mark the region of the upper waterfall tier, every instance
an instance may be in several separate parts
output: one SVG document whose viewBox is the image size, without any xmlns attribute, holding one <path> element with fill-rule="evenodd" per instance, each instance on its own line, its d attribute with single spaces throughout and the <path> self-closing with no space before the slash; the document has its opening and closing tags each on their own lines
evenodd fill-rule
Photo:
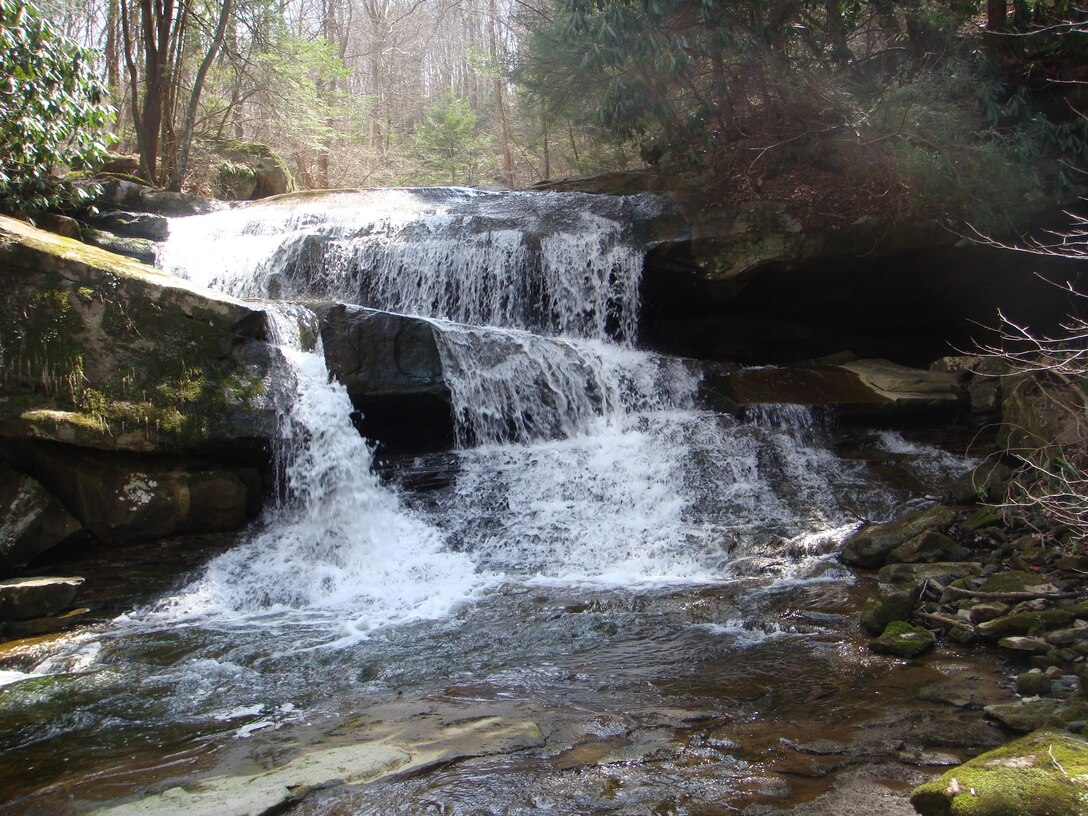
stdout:
<svg viewBox="0 0 1088 816">
<path fill-rule="evenodd" d="M 645 224 L 663 213 L 667 201 L 651 194 L 624 198 L 583 194 L 488 192 L 457 188 L 423 188 L 342 192 L 289 197 L 225 213 L 174 220 L 161 264 L 166 270 L 236 296 L 288 299 L 331 298 L 386 310 L 479 325 L 524 329 L 540 333 L 631 343 L 635 339 L 639 302 L 639 285 L 646 245 Z"/>
</svg>

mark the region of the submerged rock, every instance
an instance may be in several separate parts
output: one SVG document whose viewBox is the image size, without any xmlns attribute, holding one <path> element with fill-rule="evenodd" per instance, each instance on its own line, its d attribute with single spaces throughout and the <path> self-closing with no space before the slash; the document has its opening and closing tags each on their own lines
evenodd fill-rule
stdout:
<svg viewBox="0 0 1088 816">
<path fill-rule="evenodd" d="M 922 816 L 1072 816 L 1088 811 L 1088 742 L 1065 733 L 1047 730 L 1037 732 L 980 756 L 915 789 L 911 796 L 911 803 Z"/>
</svg>

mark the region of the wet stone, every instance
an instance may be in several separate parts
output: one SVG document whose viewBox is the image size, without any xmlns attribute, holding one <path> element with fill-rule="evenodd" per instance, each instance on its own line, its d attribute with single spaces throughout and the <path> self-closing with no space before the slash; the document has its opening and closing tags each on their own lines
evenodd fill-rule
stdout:
<svg viewBox="0 0 1088 816">
<path fill-rule="evenodd" d="M 933 633 L 926 629 L 915 627 L 903 621 L 894 621 L 889 623 L 884 632 L 880 637 L 870 641 L 869 648 L 876 653 L 912 659 L 932 649 L 936 643 L 936 639 Z"/>
<path fill-rule="evenodd" d="M 4 628 L 4 634 L 10 639 L 36 637 L 63 631 L 81 622 L 86 615 L 90 612 L 89 608 L 84 607 L 67 612 L 61 615 L 8 622 Z"/>
<path fill-rule="evenodd" d="M 84 580 L 82 577 L 29 577 L 0 581 L 0 620 L 15 621 L 51 617 L 70 606 Z"/>
<path fill-rule="evenodd" d="M 889 623 L 896 620 L 904 620 L 910 616 L 919 597 L 921 587 L 910 584 L 879 584 L 876 593 L 865 601 L 861 614 L 861 622 L 864 629 L 871 634 L 877 635 L 883 632 Z"/>
<path fill-rule="evenodd" d="M 1021 636 L 1010 636 L 999 640 L 998 644 L 1000 647 L 1014 651 L 1036 653 L 1046 653 L 1050 651 L 1050 647 L 1048 643 L 1041 638 Z"/>
<path fill-rule="evenodd" d="M 1016 689 L 1018 693 L 1024 696 L 1047 696 L 1051 691 L 1053 682 L 1045 673 L 1035 670 L 1018 675 L 1016 679 Z"/>
<path fill-rule="evenodd" d="M 996 619 L 1006 614 L 1010 608 L 1008 604 L 998 601 L 992 601 L 977 604 L 970 607 L 968 611 L 971 622 L 977 625 L 983 623 Z"/>
</svg>

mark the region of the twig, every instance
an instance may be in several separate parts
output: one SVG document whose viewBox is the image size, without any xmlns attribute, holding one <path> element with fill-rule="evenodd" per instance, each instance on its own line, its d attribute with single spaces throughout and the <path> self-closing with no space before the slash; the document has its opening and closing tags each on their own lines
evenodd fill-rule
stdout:
<svg viewBox="0 0 1088 816">
<path fill-rule="evenodd" d="M 974 626 L 962 621 L 946 616 L 920 611 L 914 611 L 914 616 L 947 626 L 962 629 L 973 634 L 977 633 Z"/>
<path fill-rule="evenodd" d="M 1068 593 L 1033 592 L 1024 591 L 994 592 L 988 592 L 964 589 L 959 587 L 949 586 L 948 591 L 971 597 L 988 600 L 1034 600 L 1038 599 L 1049 600 L 1064 600 L 1080 598 L 1079 594 L 1074 592 Z"/>
</svg>

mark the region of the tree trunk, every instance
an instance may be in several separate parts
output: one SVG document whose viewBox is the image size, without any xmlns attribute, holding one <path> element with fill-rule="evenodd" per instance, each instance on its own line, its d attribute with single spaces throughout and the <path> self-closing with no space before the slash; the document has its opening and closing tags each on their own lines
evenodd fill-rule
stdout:
<svg viewBox="0 0 1088 816">
<path fill-rule="evenodd" d="M 987 30 L 995 32 L 1000 32 L 1005 31 L 1007 26 L 1008 12 L 1006 0 L 987 0 Z"/>
<path fill-rule="evenodd" d="M 192 142 L 199 100 L 207 74 L 216 58 L 222 45 L 231 15 L 233 0 L 224 0 L 215 33 L 196 75 L 187 108 L 175 166 L 168 189 L 175 191 L 180 191 L 186 173 Z"/>
<path fill-rule="evenodd" d="M 497 11 L 496 0 L 491 0 L 490 7 L 491 18 L 490 45 L 492 69 L 495 73 L 494 86 L 496 110 L 499 128 L 500 142 L 502 154 L 502 171 L 504 184 L 509 188 L 513 188 L 513 166 L 510 146 L 508 125 L 503 97 L 503 88 L 504 82 L 502 73 L 499 69 L 498 36 L 498 30 L 499 20 Z"/>
<path fill-rule="evenodd" d="M 542 107 L 542 127 L 543 149 L 543 176 L 542 180 L 547 181 L 551 176 L 549 142 L 548 126 L 546 109 Z"/>
</svg>

